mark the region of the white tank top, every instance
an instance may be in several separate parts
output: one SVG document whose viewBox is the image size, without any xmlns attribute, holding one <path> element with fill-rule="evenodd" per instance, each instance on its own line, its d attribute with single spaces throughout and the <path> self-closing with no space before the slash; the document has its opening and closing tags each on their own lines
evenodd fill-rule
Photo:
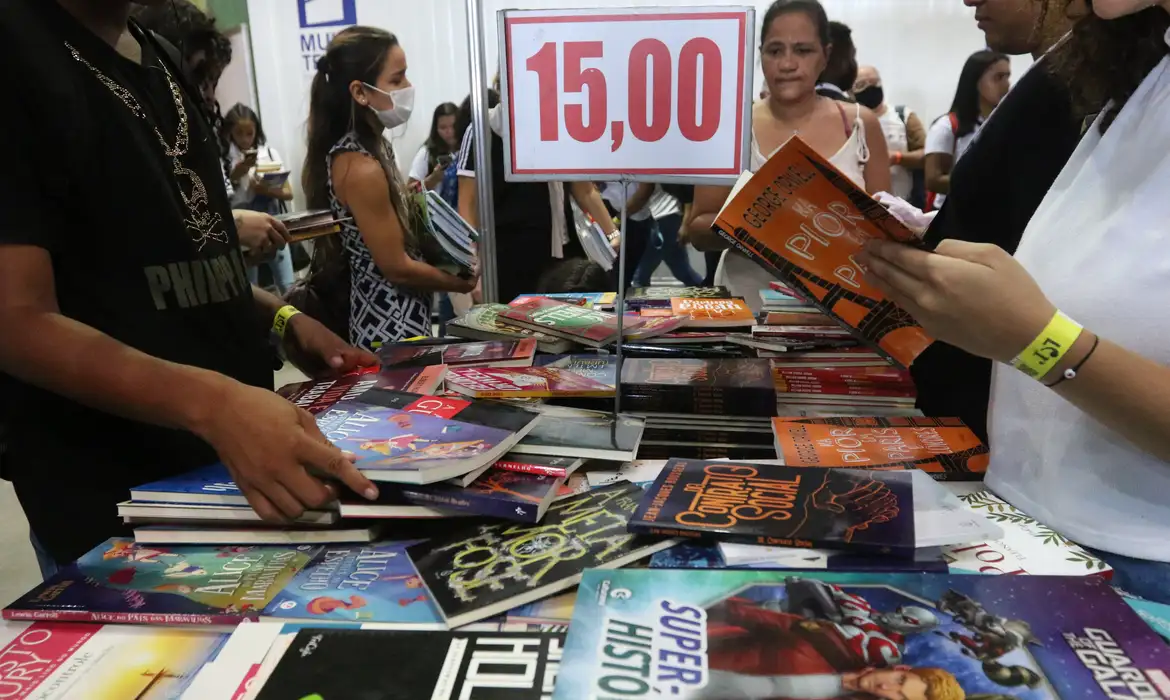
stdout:
<svg viewBox="0 0 1170 700">
<path fill-rule="evenodd" d="M 1170 366 L 1170 317 L 1166 304 L 1170 296 L 1170 199 L 1170 120 L 1170 59 L 1165 59 L 1147 77 L 1103 137 L 1095 126 L 1088 132 L 1033 217 L 1015 255 L 1057 307 L 1098 335 L 1164 366 Z M 992 459 L 985 483 L 1002 497 L 1061 534 L 1084 545 L 1135 558 L 1170 562 L 1170 464 L 1147 454 L 1041 384 L 1008 367 L 997 367 L 993 378 L 989 426 Z"/>
<path fill-rule="evenodd" d="M 907 126 L 894 107 L 887 107 L 886 112 L 880 116 L 879 120 L 890 152 L 906 153 L 909 149 Z M 891 193 L 904 199 L 909 199 L 913 189 L 913 177 L 910 171 L 902 165 L 891 165 Z M 907 119 L 913 112 L 907 108 L 903 108 L 903 113 Z"/>
<path fill-rule="evenodd" d="M 775 278 L 770 272 L 743 256 L 727 249 L 722 255 L 715 275 L 715 284 L 727 287 L 733 296 L 742 296 L 754 314 L 760 312 L 762 305 L 758 290 L 766 288 Z M 865 188 L 864 168 L 870 158 L 859 104 L 856 111 L 849 138 L 833 156 L 827 159 L 859 187 Z M 751 172 L 757 172 L 772 154 L 765 158 L 761 152 L 753 129 L 751 147 Z"/>
</svg>

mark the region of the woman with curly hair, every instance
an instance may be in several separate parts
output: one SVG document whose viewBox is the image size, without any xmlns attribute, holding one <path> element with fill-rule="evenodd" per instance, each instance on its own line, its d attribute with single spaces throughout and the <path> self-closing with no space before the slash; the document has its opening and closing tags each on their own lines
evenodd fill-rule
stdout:
<svg viewBox="0 0 1170 700">
<path fill-rule="evenodd" d="M 1170 186 L 1170 34 L 1170 0 L 1072 0 L 1069 10 L 1082 14 L 1069 40 L 1055 51 L 1047 66 L 1072 88 L 1074 105 L 1086 118 L 1087 129 L 1080 144 L 1029 223 L 1014 258 L 996 246 L 946 239 L 931 253 L 895 244 L 874 243 L 863 257 L 870 280 L 915 317 L 932 336 L 999 363 L 993 380 L 990 419 L 991 463 L 986 482 L 998 494 L 1066 536 L 1091 548 L 1115 568 L 1114 582 L 1135 595 L 1170 604 L 1170 511 L 1163 495 L 1170 490 L 1170 320 L 1164 301 L 1170 296 L 1170 201 L 1164 196 Z"/>
</svg>

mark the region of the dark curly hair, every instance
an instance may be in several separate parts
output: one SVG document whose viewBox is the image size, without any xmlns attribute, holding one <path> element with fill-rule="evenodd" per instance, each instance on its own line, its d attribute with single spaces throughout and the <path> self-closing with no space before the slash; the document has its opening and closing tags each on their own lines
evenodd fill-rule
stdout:
<svg viewBox="0 0 1170 700">
<path fill-rule="evenodd" d="M 181 51 L 185 62 L 194 63 L 193 59 L 201 54 L 204 60 L 191 66 L 197 73 L 189 77 L 197 85 L 204 80 L 217 81 L 219 76 L 232 60 L 232 47 L 229 39 L 217 29 L 215 19 L 204 12 L 188 0 L 170 0 L 164 3 L 136 8 L 133 13 L 134 18 L 143 26 L 157 33 Z"/>
<path fill-rule="evenodd" d="M 1106 109 L 1101 125 L 1102 132 L 1108 129 L 1127 102 L 1150 72 L 1170 51 L 1165 38 L 1170 25 L 1170 13 L 1157 6 L 1117 19 L 1104 20 L 1092 13 L 1092 0 L 1068 0 L 1068 6 L 1078 3 L 1086 3 L 1090 12 L 1074 24 L 1071 39 L 1055 50 L 1048 64 L 1050 72 L 1069 85 L 1074 109 L 1082 119 Z"/>
</svg>

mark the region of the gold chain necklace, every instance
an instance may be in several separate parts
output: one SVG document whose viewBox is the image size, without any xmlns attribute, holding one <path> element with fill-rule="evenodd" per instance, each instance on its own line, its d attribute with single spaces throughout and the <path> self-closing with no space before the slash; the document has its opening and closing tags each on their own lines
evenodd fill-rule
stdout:
<svg viewBox="0 0 1170 700">
<path fill-rule="evenodd" d="M 96 78 L 124 103 L 131 113 L 151 126 L 165 153 L 172 160 L 176 186 L 187 208 L 189 214 L 185 221 L 187 231 L 200 251 L 210 239 L 227 244 L 229 239 L 220 214 L 211 212 L 206 188 L 197 173 L 183 165 L 180 158 L 187 153 L 189 141 L 189 119 L 183 103 L 181 90 L 164 63 L 160 63 L 167 80 L 178 115 L 179 122 L 174 145 L 169 145 L 159 127 L 151 123 L 144 110 L 131 91 L 109 77 L 89 62 L 69 42 L 64 43 L 74 59 L 89 69 Z M 187 188 L 182 187 L 185 179 L 189 183 Z"/>
</svg>

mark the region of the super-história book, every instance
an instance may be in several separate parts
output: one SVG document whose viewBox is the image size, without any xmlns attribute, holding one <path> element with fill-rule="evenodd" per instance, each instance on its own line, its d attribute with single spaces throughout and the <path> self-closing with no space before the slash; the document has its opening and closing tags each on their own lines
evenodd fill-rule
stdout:
<svg viewBox="0 0 1170 700">
<path fill-rule="evenodd" d="M 902 366 L 908 366 L 932 341 L 914 319 L 866 280 L 857 258 L 867 240 L 877 239 L 919 246 L 921 241 L 882 206 L 795 135 L 753 175 L 732 196 L 716 218 L 713 229 L 746 256 L 775 275 L 801 297 L 806 298 L 862 340 Z"/>
<path fill-rule="evenodd" d="M 100 545 L 4 609 L 5 619 L 162 624 L 224 625 L 256 618 L 267 604 L 318 551 L 314 546 L 280 547 L 223 546 L 217 547 L 165 547 L 141 545 L 127 539 L 115 538 Z"/>
<path fill-rule="evenodd" d="M 264 609 L 262 617 L 282 621 L 305 621 L 313 624 L 356 623 L 370 624 L 387 629 L 416 630 L 446 629 L 441 617 L 405 550 L 413 542 L 383 542 L 365 545 L 341 546 L 325 546 Z"/>
<path fill-rule="evenodd" d="M 631 532 L 672 536 L 716 539 L 766 545 L 852 550 L 880 554 L 888 552 L 911 557 L 916 546 L 913 489 L 910 473 L 836 469 L 815 470 L 761 464 L 671 459 L 641 501 L 629 524 Z"/>
<path fill-rule="evenodd" d="M 609 689 L 624 688 L 620 697 L 630 700 L 675 697 L 697 700 L 787 700 L 804 698 L 954 700 L 1112 700 L 1119 698 L 1165 698 L 1170 670 L 1170 649 L 1101 578 L 953 576 L 935 574 L 755 571 L 633 570 L 587 572 L 580 586 L 554 700 L 579 700 L 614 696 Z M 679 655 L 687 656 L 687 673 L 680 673 Z"/>
<path fill-rule="evenodd" d="M 315 700 L 359 698 L 454 700 L 545 700 L 551 696 L 562 659 L 564 634 L 555 632 L 396 632 L 376 630 L 306 629 L 299 632 L 257 696 L 259 700 Z M 385 659 L 381 664 L 370 659 Z"/>
<path fill-rule="evenodd" d="M 410 555 L 451 628 L 483 620 L 572 587 L 587 567 L 614 568 L 634 562 L 672 544 L 670 540 L 628 534 L 626 524 L 642 495 L 641 487 L 624 482 L 554 502 L 539 525 L 483 524 L 461 529 L 409 548 Z"/>
<path fill-rule="evenodd" d="M 827 418 L 774 418 L 773 423 L 776 450 L 788 466 L 861 468 L 868 469 L 919 469 L 942 481 L 981 481 L 989 463 L 989 450 L 961 420 L 953 418 L 901 417 L 831 417 Z"/>
</svg>

